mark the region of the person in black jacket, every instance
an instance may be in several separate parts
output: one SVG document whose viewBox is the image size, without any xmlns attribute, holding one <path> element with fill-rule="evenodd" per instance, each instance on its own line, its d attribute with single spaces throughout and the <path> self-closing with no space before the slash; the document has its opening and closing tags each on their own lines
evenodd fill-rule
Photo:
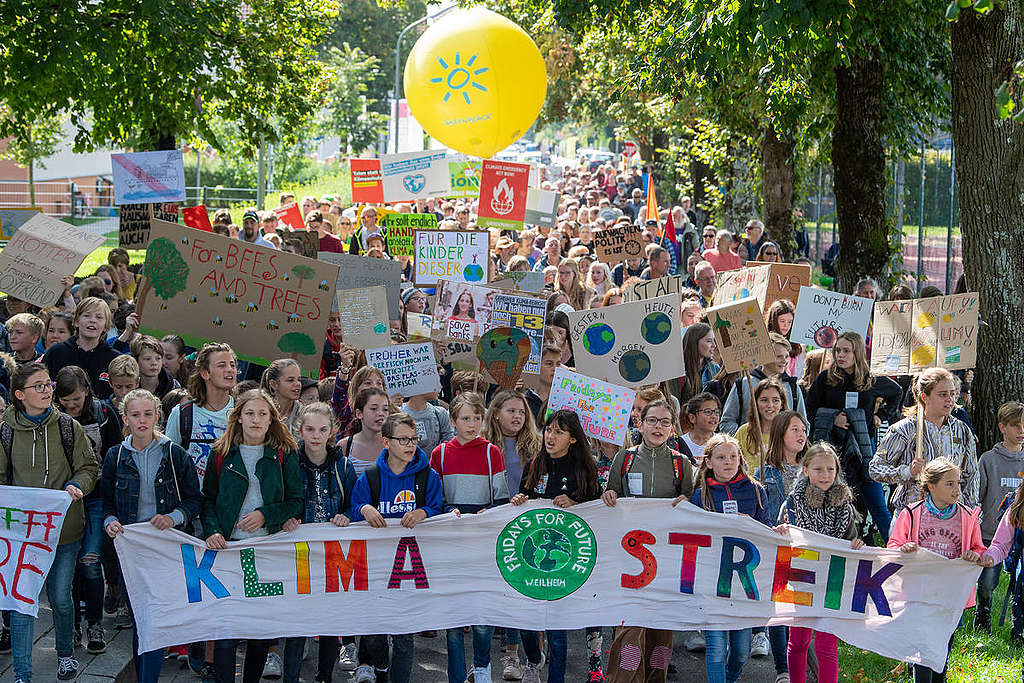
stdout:
<svg viewBox="0 0 1024 683">
<path fill-rule="evenodd" d="M 106 375 L 110 361 L 119 355 L 105 340 L 105 336 L 111 325 L 111 312 L 106 303 L 95 297 L 87 297 L 80 302 L 75 310 L 72 324 L 75 335 L 63 342 L 51 346 L 44 355 L 42 361 L 53 377 L 64 367 L 74 365 L 84 369 L 89 379 L 93 393 L 98 399 L 105 399 L 113 395 Z M 125 334 L 134 333 L 130 324 L 126 329 Z"/>
<path fill-rule="evenodd" d="M 806 404 L 808 419 L 813 426 L 818 409 L 842 410 L 855 408 L 863 410 L 873 449 L 877 444 L 877 428 L 883 419 L 891 423 L 898 420 L 902 389 L 888 377 L 871 377 L 863 338 L 857 333 L 848 331 L 839 335 L 832 349 L 832 366 L 816 378 L 807 395 Z M 887 541 L 891 517 L 882 485 L 872 479 L 866 471 L 846 472 L 848 482 L 862 482 L 856 491 L 858 507 L 869 511 L 883 538 Z M 840 449 L 850 422 L 841 411 L 835 418 L 830 440 Z M 875 409 L 880 398 L 881 406 Z"/>
</svg>

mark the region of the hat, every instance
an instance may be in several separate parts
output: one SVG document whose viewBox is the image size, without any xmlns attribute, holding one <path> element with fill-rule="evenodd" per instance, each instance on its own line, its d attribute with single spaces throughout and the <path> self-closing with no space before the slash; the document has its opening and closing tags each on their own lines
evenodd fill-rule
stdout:
<svg viewBox="0 0 1024 683">
<path fill-rule="evenodd" d="M 400 297 L 403 304 L 407 304 L 410 299 L 417 293 L 423 293 L 423 291 L 417 287 L 413 286 L 414 287 L 408 287 L 401 292 Z"/>
<path fill-rule="evenodd" d="M 495 247 L 497 249 L 505 249 L 516 246 L 516 243 L 506 236 L 501 236 L 498 240 Z"/>
<path fill-rule="evenodd" d="M 301 391 L 304 391 L 310 388 L 317 387 L 318 385 L 318 381 L 308 377 L 301 377 L 300 380 L 301 387 Z"/>
<path fill-rule="evenodd" d="M 258 223 L 259 219 L 258 213 L 253 209 L 249 209 L 244 212 L 242 220 L 244 224 L 246 219 L 251 219 Z"/>
<path fill-rule="evenodd" d="M 368 242 L 370 239 L 375 237 L 380 239 L 383 241 L 384 239 L 382 233 L 376 230 L 364 236 L 364 244 Z"/>
</svg>

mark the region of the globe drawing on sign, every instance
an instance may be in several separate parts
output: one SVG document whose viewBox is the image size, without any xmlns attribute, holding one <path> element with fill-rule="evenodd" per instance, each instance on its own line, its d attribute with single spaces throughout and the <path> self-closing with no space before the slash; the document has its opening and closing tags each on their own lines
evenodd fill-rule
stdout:
<svg viewBox="0 0 1024 683">
<path fill-rule="evenodd" d="M 625 353 L 619 361 L 619 371 L 623 378 L 632 383 L 640 382 L 648 376 L 651 370 L 651 361 L 647 354 L 639 350 L 632 350 Z"/>
<path fill-rule="evenodd" d="M 609 353 L 613 348 L 615 341 L 615 334 L 611 327 L 603 323 L 595 323 L 586 328 L 583 335 L 583 344 L 586 351 L 592 355 L 599 356 Z"/>
<path fill-rule="evenodd" d="M 465 266 L 463 274 L 465 281 L 470 282 L 478 282 L 482 280 L 484 276 L 483 268 L 477 263 L 477 258 L 475 255 L 472 263 Z"/>
<path fill-rule="evenodd" d="M 820 348 L 831 348 L 834 344 L 838 336 L 837 331 L 828 325 L 823 325 L 814 332 L 813 337 L 816 346 Z"/>
<path fill-rule="evenodd" d="M 672 328 L 671 320 L 664 312 L 655 312 L 646 316 L 642 322 L 640 330 L 642 338 L 649 343 L 653 345 L 661 344 L 667 340 L 671 334 Z"/>
<path fill-rule="evenodd" d="M 547 528 L 542 528 L 534 531 L 524 539 L 522 547 L 522 554 L 524 562 L 534 569 L 545 572 L 552 572 L 557 571 L 567 565 L 571 558 L 572 546 L 568 538 L 558 530 Z"/>
</svg>

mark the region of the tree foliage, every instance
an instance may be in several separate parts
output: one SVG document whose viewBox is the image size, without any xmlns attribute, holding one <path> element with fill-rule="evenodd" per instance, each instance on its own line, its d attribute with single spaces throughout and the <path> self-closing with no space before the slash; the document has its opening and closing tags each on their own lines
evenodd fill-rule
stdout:
<svg viewBox="0 0 1024 683">
<path fill-rule="evenodd" d="M 329 83 L 324 100 L 324 105 L 318 127 L 322 133 L 340 136 L 344 153 L 346 145 L 357 155 L 375 143 L 379 134 L 387 124 L 388 117 L 374 110 L 377 100 L 369 96 L 370 85 L 380 74 L 380 59 L 344 42 L 341 48 L 328 47 L 324 56 L 327 65 Z"/>
</svg>

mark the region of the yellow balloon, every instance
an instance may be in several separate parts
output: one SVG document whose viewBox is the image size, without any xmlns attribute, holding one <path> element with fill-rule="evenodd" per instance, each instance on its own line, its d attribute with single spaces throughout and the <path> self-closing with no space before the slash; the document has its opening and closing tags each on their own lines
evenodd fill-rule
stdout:
<svg viewBox="0 0 1024 683">
<path fill-rule="evenodd" d="M 477 7 L 467 10 L 456 10 L 447 14 L 424 32 L 413 47 L 405 67 L 404 78 L 406 96 L 412 113 L 428 134 L 454 150 L 486 159 L 519 139 L 536 120 L 546 96 L 546 69 L 539 49 L 523 29 L 505 17 L 486 9 Z"/>
</svg>

